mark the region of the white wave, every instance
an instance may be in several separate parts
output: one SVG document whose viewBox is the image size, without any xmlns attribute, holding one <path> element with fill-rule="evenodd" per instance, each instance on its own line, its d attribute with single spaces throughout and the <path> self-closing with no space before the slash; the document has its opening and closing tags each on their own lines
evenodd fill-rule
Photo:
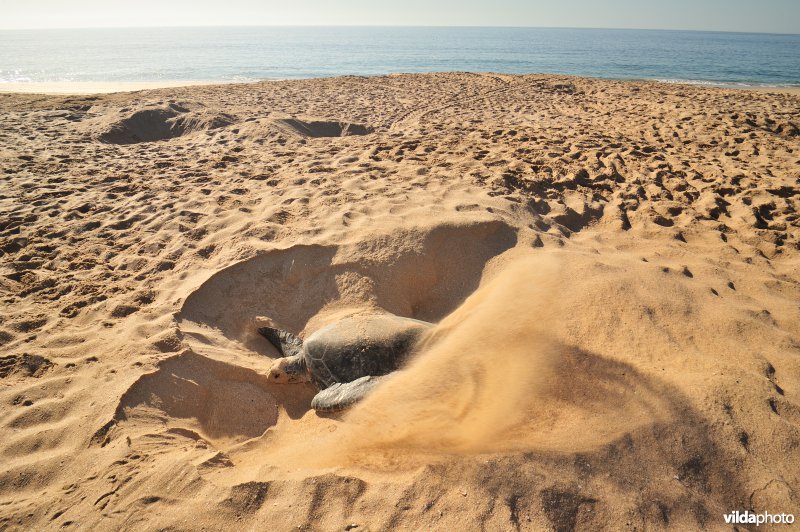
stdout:
<svg viewBox="0 0 800 532">
<path fill-rule="evenodd" d="M 670 84 L 681 84 L 701 86 L 707 86 L 729 88 L 749 88 L 753 87 L 776 88 L 787 88 L 800 87 L 800 85 L 788 83 L 784 84 L 749 82 L 717 81 L 691 79 L 669 78 L 655 78 L 653 81 Z"/>
</svg>

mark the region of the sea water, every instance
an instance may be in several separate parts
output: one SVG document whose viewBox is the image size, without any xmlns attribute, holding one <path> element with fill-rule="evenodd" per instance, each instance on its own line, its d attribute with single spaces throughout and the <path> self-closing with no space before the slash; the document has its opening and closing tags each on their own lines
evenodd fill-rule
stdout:
<svg viewBox="0 0 800 532">
<path fill-rule="evenodd" d="M 789 86 L 800 85 L 800 35 L 648 30 L 447 27 L 208 27 L 200 28 L 162 28 L 19 30 L 0 30 L 0 82 L 132 82 L 177 81 L 238 81 L 319 77 L 350 74 L 371 75 L 404 72 L 460 71 L 518 73 L 555 73 L 618 79 L 649 79 L 707 84 Z"/>
</svg>

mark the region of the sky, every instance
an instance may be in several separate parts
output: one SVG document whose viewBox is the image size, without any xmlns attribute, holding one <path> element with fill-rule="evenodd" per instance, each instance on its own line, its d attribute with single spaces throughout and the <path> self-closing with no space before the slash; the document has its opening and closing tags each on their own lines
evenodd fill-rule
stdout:
<svg viewBox="0 0 800 532">
<path fill-rule="evenodd" d="M 396 0 L 389 2 L 377 0 L 0 0 L 0 29 L 103 27 L 243 25 L 401 25 L 424 26 L 509 26 L 674 29 L 784 33 L 800 33 L 800 0 Z"/>
</svg>

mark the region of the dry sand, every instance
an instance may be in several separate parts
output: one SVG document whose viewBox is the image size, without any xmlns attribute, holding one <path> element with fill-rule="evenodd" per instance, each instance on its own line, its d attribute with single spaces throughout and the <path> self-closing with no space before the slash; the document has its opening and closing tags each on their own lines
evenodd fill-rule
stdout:
<svg viewBox="0 0 800 532">
<path fill-rule="evenodd" d="M 229 529 L 307 530 L 479 529 L 719 529 L 732 509 L 800 513 L 800 129 L 800 95 L 548 76 L 432 74 L 193 87 L 99 96 L 0 95 L 0 288 L 3 304 L 0 313 L 0 529 Z M 341 415 L 322 417 L 309 410 L 311 386 L 272 384 L 264 375 L 277 352 L 255 333 L 253 318 L 263 315 L 304 336 L 346 315 L 383 311 L 438 323 L 409 364 L 358 406 Z"/>
</svg>

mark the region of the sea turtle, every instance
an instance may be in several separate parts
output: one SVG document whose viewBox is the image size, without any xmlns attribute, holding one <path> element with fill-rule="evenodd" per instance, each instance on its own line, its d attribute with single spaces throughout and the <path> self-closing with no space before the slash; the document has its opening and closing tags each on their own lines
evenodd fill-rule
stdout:
<svg viewBox="0 0 800 532">
<path fill-rule="evenodd" d="M 256 329 L 284 356 L 274 362 L 269 372 L 269 380 L 278 383 L 312 382 L 320 390 L 311 402 L 311 407 L 320 412 L 327 412 L 341 410 L 360 400 L 386 375 L 401 367 L 423 333 L 432 327 L 432 323 L 386 314 L 348 317 L 318 330 L 303 341 L 293 334 L 279 328 L 268 318 L 256 318 Z"/>
</svg>

